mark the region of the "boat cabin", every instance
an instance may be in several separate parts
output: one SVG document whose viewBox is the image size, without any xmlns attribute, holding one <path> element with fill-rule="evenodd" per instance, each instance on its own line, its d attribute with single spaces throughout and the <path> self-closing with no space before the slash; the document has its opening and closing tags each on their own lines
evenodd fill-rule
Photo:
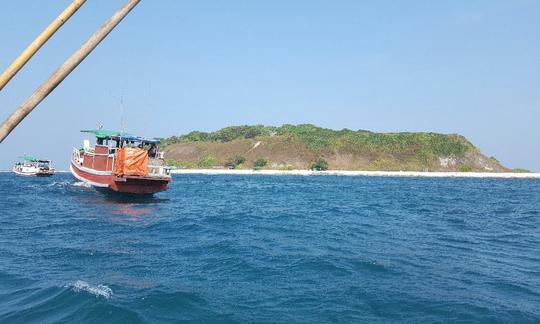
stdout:
<svg viewBox="0 0 540 324">
<path fill-rule="evenodd" d="M 170 168 L 166 167 L 163 158 L 163 152 L 158 152 L 159 139 L 144 138 L 123 132 L 119 132 L 104 130 L 84 130 L 80 132 L 90 133 L 96 136 L 96 143 L 92 147 L 89 140 L 84 140 L 82 149 L 74 150 L 74 159 L 78 162 L 80 166 L 96 171 L 107 172 L 112 172 L 118 175 L 147 176 L 166 176 L 170 175 Z"/>
</svg>

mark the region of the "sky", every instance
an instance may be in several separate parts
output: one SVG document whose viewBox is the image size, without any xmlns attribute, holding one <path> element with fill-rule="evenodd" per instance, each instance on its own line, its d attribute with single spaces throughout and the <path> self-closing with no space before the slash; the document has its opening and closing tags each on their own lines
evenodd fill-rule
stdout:
<svg viewBox="0 0 540 324">
<path fill-rule="evenodd" d="M 54 160 L 59 169 L 67 169 L 72 148 L 81 146 L 85 135 L 78 130 L 92 128 L 123 129 L 142 136 L 161 137 L 184 134 L 193 130 L 213 131 L 231 125 L 256 124 L 273 125 L 310 123 L 333 129 L 364 129 L 383 132 L 420 131 L 463 134 L 487 156 L 494 156 L 507 166 L 540 170 L 540 0 L 460 0 L 450 1 L 332 0 L 231 0 L 227 1 L 187 0 L 143 0 L 93 53 L 0 144 L 0 169 L 8 169 L 24 153 Z M 0 120 L 4 120 L 44 81 L 110 16 L 123 5 L 124 0 L 88 0 L 86 4 L 76 13 L 0 93 Z M 21 52 L 71 1 L 18 1 L 0 0 L 0 70 L 5 69 Z"/>
</svg>

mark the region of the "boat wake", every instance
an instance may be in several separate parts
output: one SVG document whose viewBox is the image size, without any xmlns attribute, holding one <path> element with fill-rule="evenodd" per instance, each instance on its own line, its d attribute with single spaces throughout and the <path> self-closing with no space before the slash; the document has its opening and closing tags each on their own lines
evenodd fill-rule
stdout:
<svg viewBox="0 0 540 324">
<path fill-rule="evenodd" d="M 91 188 L 91 185 L 87 183 L 80 181 L 71 181 L 68 180 L 64 181 L 54 181 L 46 185 L 45 187 L 49 188 L 58 189 L 68 189 L 76 187 L 77 188 Z M 29 186 L 33 188 L 38 188 L 43 187 L 43 186 L 39 184 L 34 185 Z"/>
<path fill-rule="evenodd" d="M 74 285 L 70 286 L 74 292 L 79 292 L 83 291 L 91 294 L 97 297 L 102 297 L 106 299 L 109 299 L 113 294 L 113 293 L 112 289 L 105 285 L 101 285 L 93 286 L 86 282 L 81 280 L 77 280 Z"/>
<path fill-rule="evenodd" d="M 66 187 L 70 185 L 72 183 L 69 181 L 55 181 L 47 185 L 47 187 Z"/>
<path fill-rule="evenodd" d="M 81 181 L 76 182 L 72 183 L 73 186 L 78 187 L 91 188 L 92 186 L 88 183 Z"/>
</svg>

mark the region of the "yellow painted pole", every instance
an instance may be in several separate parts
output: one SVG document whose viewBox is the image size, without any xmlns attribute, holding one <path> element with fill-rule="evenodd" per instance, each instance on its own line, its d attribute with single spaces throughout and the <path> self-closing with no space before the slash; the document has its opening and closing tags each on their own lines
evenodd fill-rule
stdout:
<svg viewBox="0 0 540 324">
<path fill-rule="evenodd" d="M 38 36 L 0 76 L 0 92 L 5 86 L 33 56 L 52 36 L 86 1 L 87 0 L 75 0 Z"/>
<path fill-rule="evenodd" d="M 122 20 L 141 0 L 128 0 L 128 2 L 110 18 L 68 59 L 28 98 L 25 102 L 0 125 L 0 144 L 4 140 L 15 127 L 43 100 L 88 56 L 99 44 Z"/>
</svg>

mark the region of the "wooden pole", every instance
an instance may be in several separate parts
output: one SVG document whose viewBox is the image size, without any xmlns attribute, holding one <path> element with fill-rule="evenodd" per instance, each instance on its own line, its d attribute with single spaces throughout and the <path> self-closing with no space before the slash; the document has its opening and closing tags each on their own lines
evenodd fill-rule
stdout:
<svg viewBox="0 0 540 324">
<path fill-rule="evenodd" d="M 74 0 L 56 19 L 52 21 L 48 27 L 38 36 L 0 76 L 0 92 L 5 86 L 33 56 L 52 36 L 86 1 L 87 0 Z"/>
<path fill-rule="evenodd" d="M 59 69 L 52 74 L 21 106 L 4 121 L 0 127 L 0 144 L 4 140 L 17 125 L 43 100 L 72 72 L 123 19 L 141 0 L 128 0 L 128 2 L 107 21 L 67 60 L 61 65 Z"/>
</svg>

